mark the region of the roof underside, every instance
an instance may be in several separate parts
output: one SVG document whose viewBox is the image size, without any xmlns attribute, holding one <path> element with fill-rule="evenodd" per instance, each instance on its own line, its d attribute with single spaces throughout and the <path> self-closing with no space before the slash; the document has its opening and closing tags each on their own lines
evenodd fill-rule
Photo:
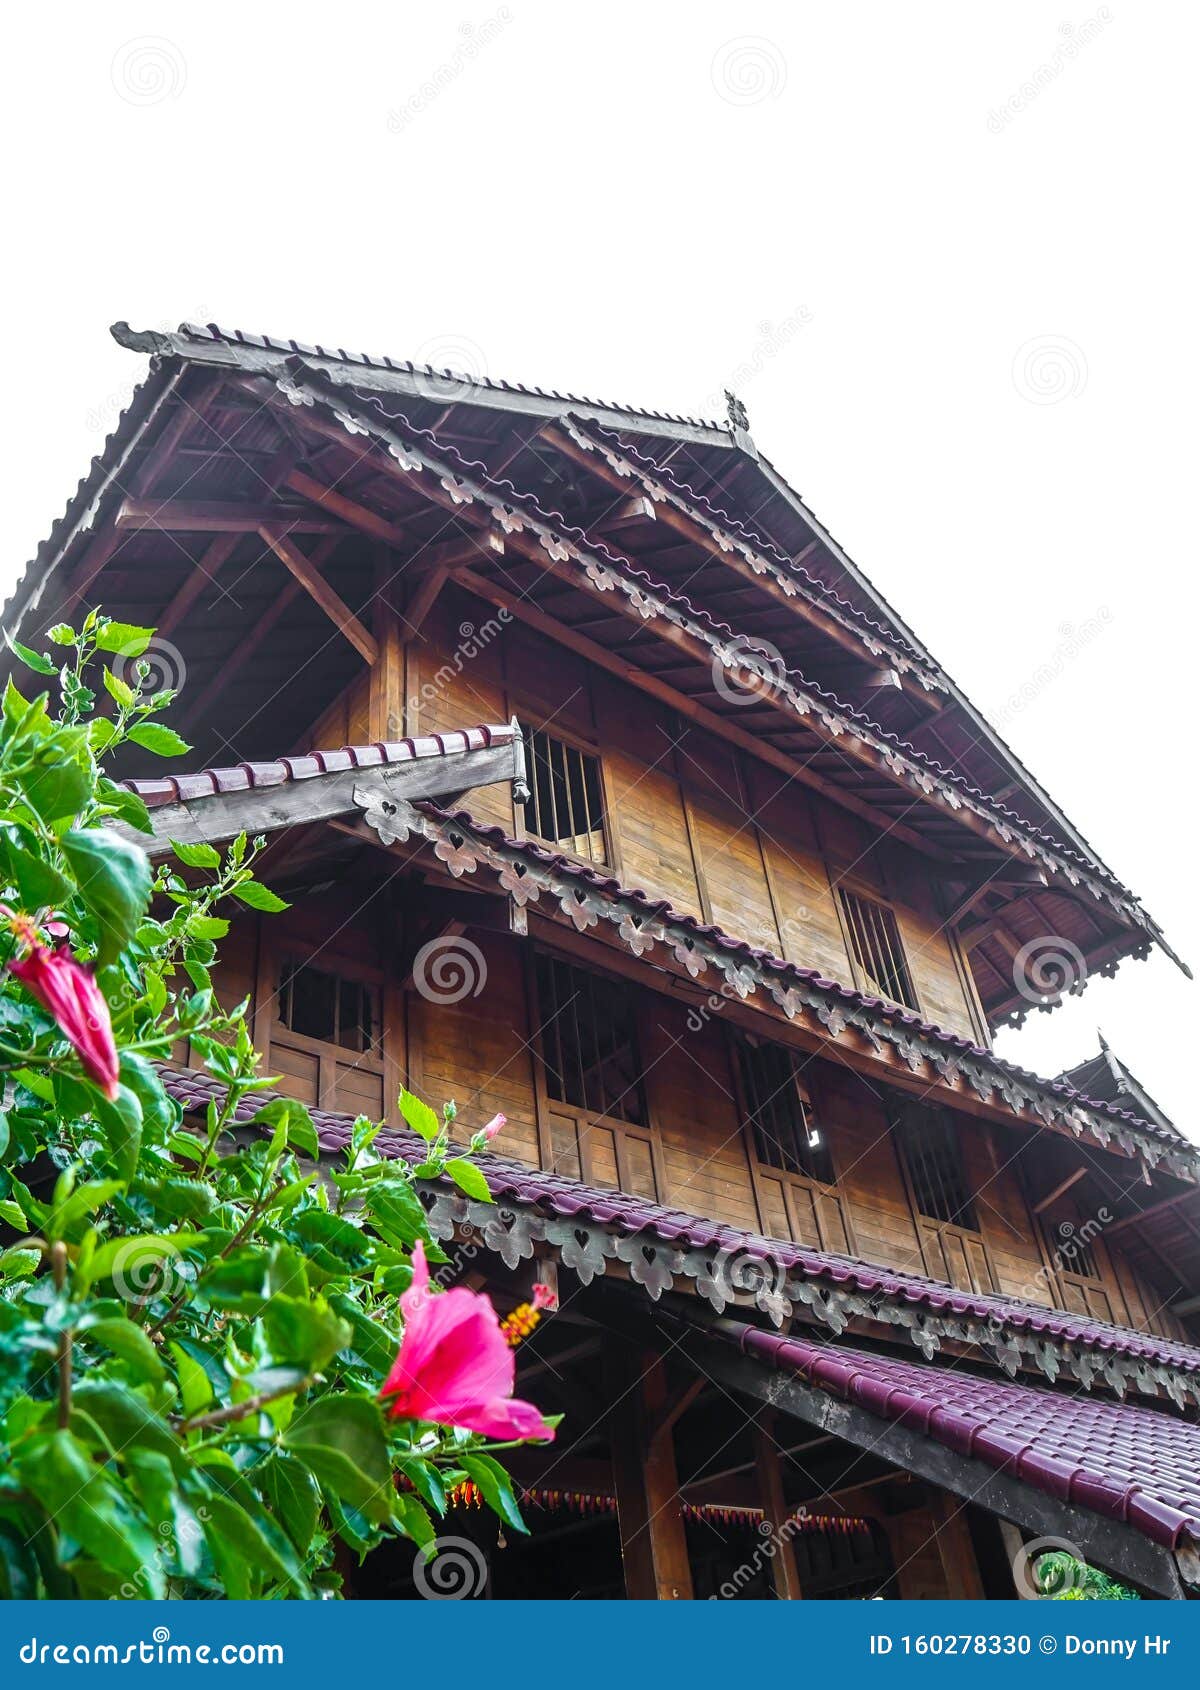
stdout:
<svg viewBox="0 0 1200 1690">
<path fill-rule="evenodd" d="M 1052 933 L 1102 973 L 1161 937 L 1152 921 L 956 691 L 951 681 L 740 431 L 306 347 L 205 330 L 139 337 L 122 328 L 117 338 L 155 355 L 151 376 L 18 589 L 8 619 L 28 641 L 72 601 L 97 602 L 120 619 L 159 625 L 163 681 L 187 677 L 176 723 L 206 763 L 279 755 L 280 746 L 300 747 L 319 707 L 361 671 L 362 658 L 245 519 L 247 510 L 278 523 L 349 608 L 369 623 L 381 543 L 425 561 L 475 541 L 456 569 L 457 590 L 506 595 L 624 660 L 746 736 L 765 755 L 795 761 L 810 781 L 931 856 L 951 904 L 982 882 L 970 914 L 973 972 L 993 1021 L 1027 1012 L 1017 957 Z M 549 522 L 553 538 L 531 556 L 518 533 L 499 555 L 480 541 L 479 498 L 458 499 L 460 486 Z M 756 696 L 723 700 L 703 657 L 732 651 Z M 396 473 L 403 440 L 414 443 L 446 476 Z M 333 488 L 358 514 L 318 500 L 314 487 Z M 565 536 L 571 556 L 555 560 L 554 543 Z"/>
</svg>

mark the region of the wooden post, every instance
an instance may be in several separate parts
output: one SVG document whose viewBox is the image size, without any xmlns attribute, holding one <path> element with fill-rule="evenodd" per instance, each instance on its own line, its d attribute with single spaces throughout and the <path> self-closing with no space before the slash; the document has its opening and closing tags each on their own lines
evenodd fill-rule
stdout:
<svg viewBox="0 0 1200 1690">
<path fill-rule="evenodd" d="M 756 1467 L 761 1504 L 765 1519 L 773 1529 L 772 1541 L 775 1552 L 770 1561 L 771 1578 L 777 1600 L 794 1600 L 803 1598 L 792 1538 L 782 1530 L 790 1515 L 784 1496 L 780 1455 L 773 1433 L 775 1418 L 769 1411 L 760 1418 L 754 1430 Z"/>
<path fill-rule="evenodd" d="M 404 687 L 404 644 L 402 619 L 391 601 L 392 594 L 402 592 L 399 582 L 392 579 L 391 554 L 381 549 L 376 564 L 376 595 L 373 602 L 372 625 L 378 649 L 378 656 L 369 673 L 369 739 L 374 742 L 399 740 L 406 734 Z"/>
<path fill-rule="evenodd" d="M 950 1493 L 942 1491 L 934 1498 L 930 1509 L 935 1528 L 937 1547 L 946 1583 L 946 1595 L 956 1600 L 979 1600 L 985 1595 L 966 1516 L 966 1504 Z"/>
<path fill-rule="evenodd" d="M 660 1356 L 611 1350 L 606 1357 L 606 1374 L 611 1404 L 609 1412 L 613 1476 L 627 1597 L 635 1600 L 692 1599 L 693 1589 L 675 1462 L 667 1376 Z"/>
</svg>

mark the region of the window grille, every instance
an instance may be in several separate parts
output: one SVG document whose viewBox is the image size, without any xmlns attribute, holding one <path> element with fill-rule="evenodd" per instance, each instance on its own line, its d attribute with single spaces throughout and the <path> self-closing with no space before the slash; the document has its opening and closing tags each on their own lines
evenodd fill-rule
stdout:
<svg viewBox="0 0 1200 1690">
<path fill-rule="evenodd" d="M 812 1109 L 811 1101 L 792 1052 L 777 1044 L 739 1041 L 737 1049 L 743 1092 L 749 1114 L 756 1156 L 760 1163 L 828 1185 L 833 1183 L 834 1175 L 830 1154 Z"/>
<path fill-rule="evenodd" d="M 962 1163 L 956 1128 L 952 1118 L 941 1110 L 913 1104 L 903 1113 L 898 1124 L 899 1136 L 918 1211 L 927 1218 L 973 1231 L 978 1230 L 973 1200 Z"/>
<path fill-rule="evenodd" d="M 555 1101 L 643 1127 L 647 1122 L 630 988 L 540 952 L 535 954 L 535 972 L 547 1095 Z"/>
<path fill-rule="evenodd" d="M 842 887 L 839 896 L 853 958 L 861 977 L 860 983 L 865 991 L 918 1012 L 919 1005 L 894 912 L 887 906 Z"/>
<path fill-rule="evenodd" d="M 603 795 L 599 758 L 538 729 L 522 726 L 530 770 L 530 798 L 523 811 L 526 835 L 592 863 L 607 864 L 607 847 L 604 824 Z"/>
<path fill-rule="evenodd" d="M 301 1036 L 360 1052 L 370 1051 L 377 1040 L 379 1025 L 378 995 L 374 988 L 362 982 L 344 978 L 299 962 L 286 962 L 282 968 L 278 994 L 276 1018 L 283 1027 Z"/>
</svg>

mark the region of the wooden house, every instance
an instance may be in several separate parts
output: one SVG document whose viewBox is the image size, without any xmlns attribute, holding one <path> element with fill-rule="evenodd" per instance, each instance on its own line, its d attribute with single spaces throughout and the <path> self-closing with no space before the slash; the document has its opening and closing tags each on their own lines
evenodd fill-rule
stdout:
<svg viewBox="0 0 1200 1690">
<path fill-rule="evenodd" d="M 417 1155 L 394 1107 L 402 1084 L 437 1106 L 453 1097 L 465 1138 L 499 1112 L 507 1124 L 484 1158 L 492 1205 L 438 1185 L 422 1194 L 456 1273 L 509 1308 L 549 1282 L 559 1304 L 521 1348 L 520 1393 L 565 1416 L 556 1444 L 514 1454 L 533 1533 L 519 1544 L 465 1506 L 446 1525 L 486 1557 L 491 1596 L 1011 1597 L 1033 1540 L 1058 1539 L 1149 1595 L 1184 1597 L 1200 1582 L 1200 1154 L 1110 1051 L 1057 1078 L 1039 1078 L 994 1053 L 993 1032 L 1166 941 L 1159 928 L 755 445 L 740 405 L 715 424 L 209 327 L 140 334 L 118 324 L 117 340 L 150 358 L 149 375 L 10 601 L 5 622 L 27 642 L 84 603 L 156 628 L 155 678 L 181 688 L 174 720 L 195 747 L 186 768 L 123 766 L 152 808 L 159 840 L 268 834 L 263 873 L 293 907 L 235 921 L 219 974 L 230 1000 L 251 996 L 256 1040 L 281 1089 L 308 1102 L 332 1153 L 358 1113 L 389 1118 L 388 1154 Z M 406 1557 L 383 1551 L 351 1576 L 361 1598 L 412 1593 Z M 212 1083 L 183 1049 L 169 1084 L 187 1108 L 202 1108 Z"/>
</svg>

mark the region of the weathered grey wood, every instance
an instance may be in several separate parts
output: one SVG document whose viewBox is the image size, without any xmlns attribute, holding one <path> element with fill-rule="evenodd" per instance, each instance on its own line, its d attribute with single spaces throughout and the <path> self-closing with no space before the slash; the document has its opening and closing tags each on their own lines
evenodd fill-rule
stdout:
<svg viewBox="0 0 1200 1690">
<path fill-rule="evenodd" d="M 349 769 L 271 787 L 208 796 L 151 810 L 154 839 L 122 824 L 113 822 L 115 829 L 154 858 L 168 853 L 171 841 L 220 843 L 243 832 L 254 835 L 355 812 L 354 789 L 364 789 L 411 802 L 514 779 L 518 771 L 514 745 L 505 744 L 372 768 Z"/>
</svg>

